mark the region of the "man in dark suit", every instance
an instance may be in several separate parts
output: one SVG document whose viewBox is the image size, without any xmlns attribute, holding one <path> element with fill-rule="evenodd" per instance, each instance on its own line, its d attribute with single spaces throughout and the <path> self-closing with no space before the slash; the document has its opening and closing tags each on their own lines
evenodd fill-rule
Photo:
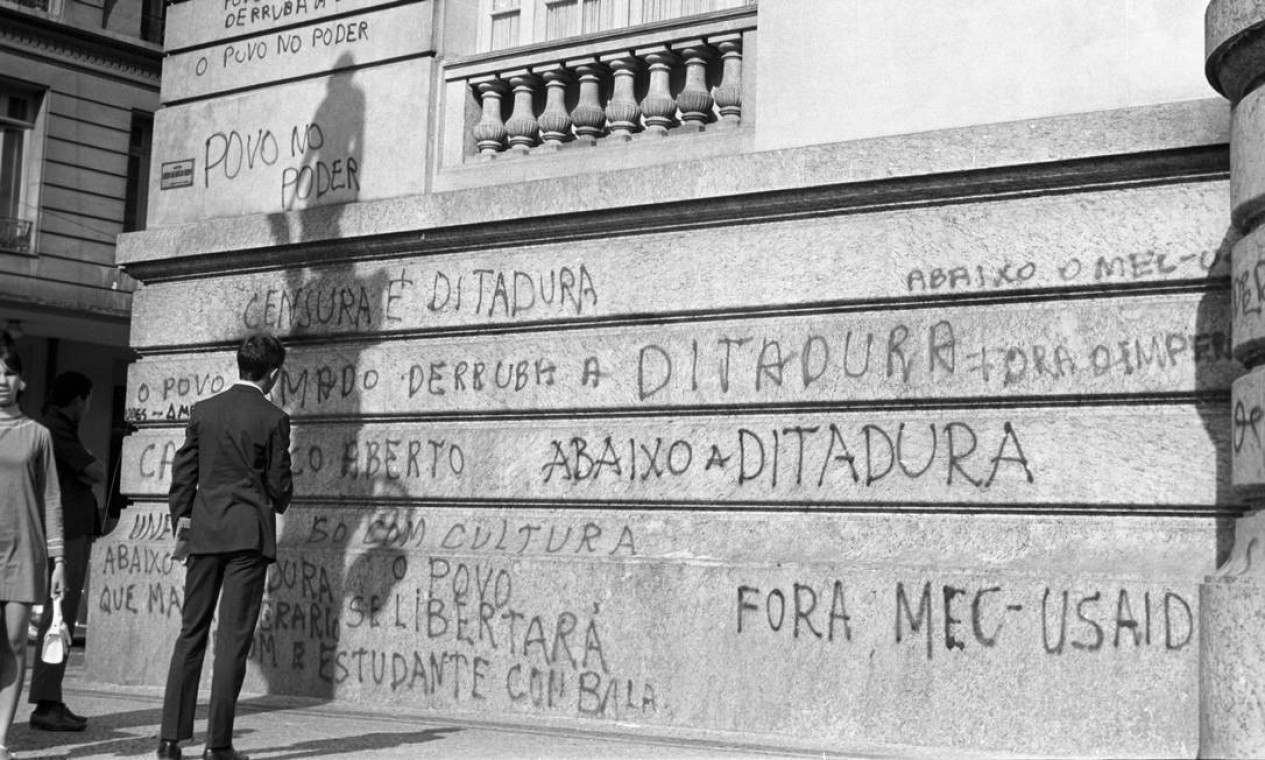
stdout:
<svg viewBox="0 0 1265 760">
<path fill-rule="evenodd" d="M 90 407 L 93 385 L 90 379 L 80 372 L 68 371 L 56 376 L 51 389 L 49 409 L 42 420 L 52 436 L 57 472 L 62 495 L 62 518 L 65 540 L 65 595 L 59 600 L 50 598 L 45 601 L 37 641 L 42 641 L 51 624 L 53 604 L 61 604 L 64 620 L 69 630 L 74 631 L 89 563 L 92 541 L 98 533 L 99 516 L 93 487 L 105 481 L 105 466 L 84 446 L 79 437 L 79 427 Z M 47 731 L 83 731 L 88 721 L 75 714 L 63 701 L 63 682 L 66 662 L 50 664 L 36 656 L 33 667 L 29 699 L 36 706 L 29 719 L 32 728 Z"/>
<path fill-rule="evenodd" d="M 267 566 L 276 559 L 276 515 L 285 511 L 292 494 L 289 417 L 265 397 L 278 380 L 286 349 L 272 336 L 254 333 L 241 343 L 237 357 L 240 380 L 227 390 L 193 406 L 184 442 L 173 461 L 169 505 L 178 543 L 177 555 L 187 553 L 185 592 L 181 631 L 172 655 L 165 695 L 158 758 L 180 760 L 179 742 L 192 737 L 197 694 L 212 615 L 218 620 L 208 718 L 205 760 L 248 760 L 231 745 L 235 711 L 264 591 Z"/>
</svg>

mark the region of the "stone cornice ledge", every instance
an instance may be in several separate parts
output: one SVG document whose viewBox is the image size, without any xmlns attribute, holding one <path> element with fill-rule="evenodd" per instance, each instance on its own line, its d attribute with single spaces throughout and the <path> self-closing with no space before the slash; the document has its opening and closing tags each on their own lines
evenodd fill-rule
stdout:
<svg viewBox="0 0 1265 760">
<path fill-rule="evenodd" d="M 738 220 L 770 219 L 993 194 L 1153 180 L 1171 176 L 1226 173 L 1229 107 L 1216 98 L 686 161 L 613 172 L 593 172 L 564 180 L 539 180 L 327 207 L 283 214 L 218 219 L 121 235 L 116 260 L 141 280 L 196 276 L 231 269 L 278 268 L 306 263 L 438 252 L 582 237 L 655 231 Z M 304 231 L 303 239 L 278 248 L 273 234 L 279 222 Z"/>
<path fill-rule="evenodd" d="M 0 41 L 9 41 L 42 49 L 50 55 L 71 62 L 115 69 L 123 78 L 137 80 L 156 90 L 162 71 L 162 46 L 106 30 L 89 30 L 62 23 L 36 14 L 0 6 Z"/>
</svg>

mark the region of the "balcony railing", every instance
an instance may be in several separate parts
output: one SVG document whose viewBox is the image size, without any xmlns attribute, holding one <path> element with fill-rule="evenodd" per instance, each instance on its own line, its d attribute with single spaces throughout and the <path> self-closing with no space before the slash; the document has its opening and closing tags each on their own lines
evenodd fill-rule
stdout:
<svg viewBox="0 0 1265 760">
<path fill-rule="evenodd" d="M 5 251 L 23 253 L 30 253 L 32 223 L 28 220 L 4 217 L 0 217 L 0 250 Z"/>
<path fill-rule="evenodd" d="M 50 0 L 6 0 L 4 1 L 15 5 L 21 8 L 32 9 L 49 13 L 51 4 Z"/>
<path fill-rule="evenodd" d="M 743 64 L 744 37 L 756 28 L 756 8 L 750 7 L 619 30 L 468 58 L 448 65 L 445 77 L 448 82 L 464 84 L 474 107 L 464 126 L 472 154 L 488 158 L 553 152 L 567 145 L 627 141 L 638 135 L 661 136 L 738 128 L 742 122 L 743 79 L 754 67 Z"/>
<path fill-rule="evenodd" d="M 757 0 L 494 0 L 489 22 L 487 50 L 499 50 L 524 44 L 523 36 L 532 37 L 536 41 L 550 41 L 701 14 L 755 4 Z"/>
</svg>

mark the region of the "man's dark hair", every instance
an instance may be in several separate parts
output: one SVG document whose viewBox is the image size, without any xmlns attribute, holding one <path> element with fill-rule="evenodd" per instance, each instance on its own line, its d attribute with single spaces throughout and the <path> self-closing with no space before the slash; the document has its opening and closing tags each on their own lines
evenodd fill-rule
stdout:
<svg viewBox="0 0 1265 760">
<path fill-rule="evenodd" d="M 54 407 L 66 407 L 78 399 L 87 397 L 93 389 L 93 385 L 90 379 L 82 373 L 75 371 L 68 371 L 58 375 L 55 379 L 50 392 L 49 403 Z"/>
<path fill-rule="evenodd" d="M 238 348 L 237 359 L 240 379 L 251 381 L 258 381 L 264 378 L 272 371 L 282 366 L 287 351 L 278 339 L 268 334 L 256 333 L 244 339 Z"/>
</svg>

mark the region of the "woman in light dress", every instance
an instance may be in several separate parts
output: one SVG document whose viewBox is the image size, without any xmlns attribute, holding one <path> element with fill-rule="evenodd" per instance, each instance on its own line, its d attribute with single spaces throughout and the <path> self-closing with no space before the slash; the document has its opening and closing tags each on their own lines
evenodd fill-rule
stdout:
<svg viewBox="0 0 1265 760">
<path fill-rule="evenodd" d="M 62 595 L 64 580 L 62 518 L 59 489 L 50 434 L 45 428 L 24 415 L 17 400 L 24 387 L 21 359 L 9 335 L 0 333 L 0 485 L 0 573 L 0 760 L 12 760 L 7 744 L 8 731 L 13 722 L 25 674 L 25 653 L 32 605 L 48 597 L 49 583 L 54 597 Z"/>
</svg>

